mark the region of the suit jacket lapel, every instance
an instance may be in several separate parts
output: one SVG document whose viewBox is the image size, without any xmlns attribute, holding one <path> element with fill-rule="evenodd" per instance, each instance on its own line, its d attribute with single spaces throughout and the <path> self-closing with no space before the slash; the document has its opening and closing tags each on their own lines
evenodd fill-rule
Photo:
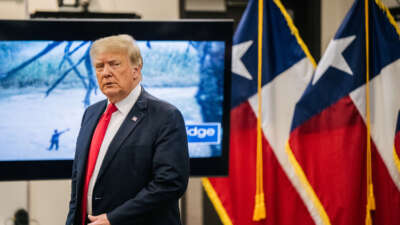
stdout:
<svg viewBox="0 0 400 225">
<path fill-rule="evenodd" d="M 134 105 L 131 110 L 128 114 L 124 121 L 111 142 L 106 154 L 103 160 L 96 182 L 101 179 L 101 177 L 104 173 L 112 160 L 120 148 L 125 139 L 129 136 L 146 115 L 147 103 L 147 98 L 146 100 L 147 93 L 142 88 L 142 92 L 139 97 L 137 101 Z"/>
<path fill-rule="evenodd" d="M 85 135 L 81 138 L 82 142 L 78 143 L 76 154 L 79 154 L 78 159 L 77 172 L 78 170 L 77 177 L 77 188 L 79 188 L 83 187 L 83 178 L 86 172 L 86 168 L 85 168 L 91 141 L 95 129 L 101 116 L 105 109 L 107 104 L 107 103 L 106 99 L 104 102 L 100 103 L 98 107 L 92 111 L 95 111 L 89 115 L 85 115 L 88 117 L 86 123 L 85 121 L 85 125 L 82 126 L 80 134 Z"/>
</svg>

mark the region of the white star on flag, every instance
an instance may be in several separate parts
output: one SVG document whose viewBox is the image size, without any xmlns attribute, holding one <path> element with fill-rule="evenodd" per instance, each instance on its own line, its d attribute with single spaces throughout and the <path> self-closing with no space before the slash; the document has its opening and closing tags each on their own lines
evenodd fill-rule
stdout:
<svg viewBox="0 0 400 225">
<path fill-rule="evenodd" d="M 344 58 L 342 54 L 347 47 L 353 42 L 356 37 L 357 36 L 353 35 L 351 36 L 342 38 L 334 40 L 334 39 L 330 42 L 325 53 L 322 58 L 317 67 L 315 73 L 312 83 L 314 85 L 322 76 L 330 66 L 331 66 L 346 73 L 350 75 L 354 75 L 351 69 Z"/>
<path fill-rule="evenodd" d="M 237 74 L 247 79 L 252 80 L 252 76 L 251 75 L 248 71 L 246 67 L 241 59 L 242 56 L 246 53 L 249 48 L 253 43 L 252 39 L 248 41 L 237 44 L 232 47 L 232 72 Z"/>
</svg>

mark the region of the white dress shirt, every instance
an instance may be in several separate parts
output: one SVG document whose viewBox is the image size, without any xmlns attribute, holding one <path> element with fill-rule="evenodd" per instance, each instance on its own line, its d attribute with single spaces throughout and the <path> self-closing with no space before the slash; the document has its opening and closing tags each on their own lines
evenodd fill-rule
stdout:
<svg viewBox="0 0 400 225">
<path fill-rule="evenodd" d="M 112 114 L 111 118 L 104 137 L 103 141 L 101 145 L 92 176 L 89 182 L 88 192 L 87 197 L 87 211 L 88 215 L 92 215 L 92 198 L 94 186 L 99 172 L 104 158 L 111 142 L 128 114 L 137 100 L 141 92 L 141 87 L 139 83 L 131 92 L 127 97 L 120 101 L 115 104 L 118 110 Z M 107 103 L 110 104 L 110 102 Z"/>
</svg>

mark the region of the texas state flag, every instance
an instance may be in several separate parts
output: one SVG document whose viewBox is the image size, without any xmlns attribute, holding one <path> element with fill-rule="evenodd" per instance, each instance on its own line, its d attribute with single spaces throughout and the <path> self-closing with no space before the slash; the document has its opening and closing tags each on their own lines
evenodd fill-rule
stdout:
<svg viewBox="0 0 400 225">
<path fill-rule="evenodd" d="M 314 205 L 312 213 L 318 217 L 319 224 L 330 225 L 357 225 L 366 224 L 383 225 L 400 224 L 400 171 L 396 166 L 397 155 L 393 150 L 393 145 L 400 106 L 400 31 L 388 10 L 380 0 L 356 0 L 330 44 L 318 65 L 311 82 L 296 106 L 287 149 L 293 160 L 298 166 L 296 171 L 307 191 L 307 200 Z M 368 153 L 367 139 L 368 135 L 367 128 L 370 127 L 370 153 Z M 370 194 L 367 188 L 369 178 L 373 188 Z M 370 164 L 367 163 L 369 154 L 371 157 Z M 367 218 L 368 214 L 372 217 L 372 221 Z M 367 85 L 367 75 L 369 80 Z"/>
<path fill-rule="evenodd" d="M 244 13 L 233 39 L 232 86 L 232 98 L 230 132 L 229 177 L 203 179 L 203 184 L 223 224 L 245 225 L 250 224 L 268 224 L 272 225 L 315 224 L 313 216 L 309 212 L 311 205 L 304 204 L 303 197 L 297 189 L 301 187 L 293 166 L 289 161 L 285 149 L 285 144 L 288 138 L 295 104 L 300 98 L 311 78 L 314 69 L 313 60 L 282 4 L 277 0 L 250 0 Z M 254 219 L 256 189 L 263 192 L 266 218 Z M 257 167 L 257 120 L 261 121 L 262 137 L 262 164 Z M 261 69 L 261 90 L 257 89 L 259 65 Z M 257 168 L 261 168 L 262 173 L 261 177 L 257 178 Z M 257 179 L 261 180 L 262 187 L 257 188 Z M 257 113 L 260 105 L 261 114 Z"/>
</svg>

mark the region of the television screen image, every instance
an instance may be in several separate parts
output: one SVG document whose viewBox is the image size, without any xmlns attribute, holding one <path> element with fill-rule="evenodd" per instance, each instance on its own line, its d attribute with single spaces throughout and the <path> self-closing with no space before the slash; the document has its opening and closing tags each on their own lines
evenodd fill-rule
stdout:
<svg viewBox="0 0 400 225">
<path fill-rule="evenodd" d="M 96 76 L 90 62 L 89 51 L 91 41 L 1 41 L 0 46 L 0 64 L 5 66 L 0 67 L 0 107 L 7 110 L 0 111 L 0 117 L 2 121 L 0 127 L 0 142 L 2 146 L 0 153 L 0 161 L 37 160 L 62 160 L 73 159 L 76 139 L 79 131 L 81 118 L 86 107 L 105 98 L 98 88 Z M 143 77 L 142 85 L 149 92 L 157 97 L 173 104 L 182 112 L 187 128 L 189 147 L 189 154 L 191 158 L 221 156 L 221 149 L 220 142 L 222 133 L 221 124 L 222 119 L 224 55 L 224 42 L 214 41 L 137 41 L 143 56 L 144 66 L 142 71 Z"/>
<path fill-rule="evenodd" d="M 76 140 L 84 111 L 88 106 L 106 98 L 98 87 L 95 71 L 91 63 L 89 52 L 92 41 L 102 36 L 112 35 L 112 33 L 83 35 L 76 35 L 72 38 L 67 26 L 71 26 L 71 22 L 54 22 L 65 27 L 68 35 L 48 35 L 41 27 L 38 33 L 30 36 L 14 36 L 6 38 L 0 34 L 0 108 L 0 143 L 0 171 L 6 169 L 15 175 L 1 176 L 0 180 L 56 178 L 68 178 L 71 172 L 66 169 L 71 167 L 74 156 Z M 168 35 L 155 33 L 149 36 L 132 34 L 136 39 L 143 58 L 142 79 L 141 85 L 151 94 L 174 105 L 181 111 L 185 121 L 188 138 L 192 175 L 227 174 L 227 138 L 229 131 L 227 120 L 229 112 L 229 99 L 227 95 L 230 83 L 227 70 L 230 66 L 230 53 L 231 41 L 220 37 L 212 38 L 179 36 L 177 30 Z M 0 27 L 21 23 L 35 30 L 35 25 L 52 22 L 0 21 Z M 63 175 L 54 173 L 43 175 L 28 170 L 35 166 L 39 166 L 38 173 L 42 173 L 44 168 L 62 171 Z M 127 24 L 127 20 L 121 23 L 115 21 L 106 23 L 106 27 L 118 24 Z M 121 28 L 117 33 L 130 33 Z M 85 26 L 94 24 L 84 20 Z M 166 25 L 161 22 L 155 22 L 154 25 Z M 90 26 L 95 32 L 97 26 Z M 177 27 L 172 24 L 171 29 Z M 28 174 L 21 175 L 24 171 Z"/>
</svg>

